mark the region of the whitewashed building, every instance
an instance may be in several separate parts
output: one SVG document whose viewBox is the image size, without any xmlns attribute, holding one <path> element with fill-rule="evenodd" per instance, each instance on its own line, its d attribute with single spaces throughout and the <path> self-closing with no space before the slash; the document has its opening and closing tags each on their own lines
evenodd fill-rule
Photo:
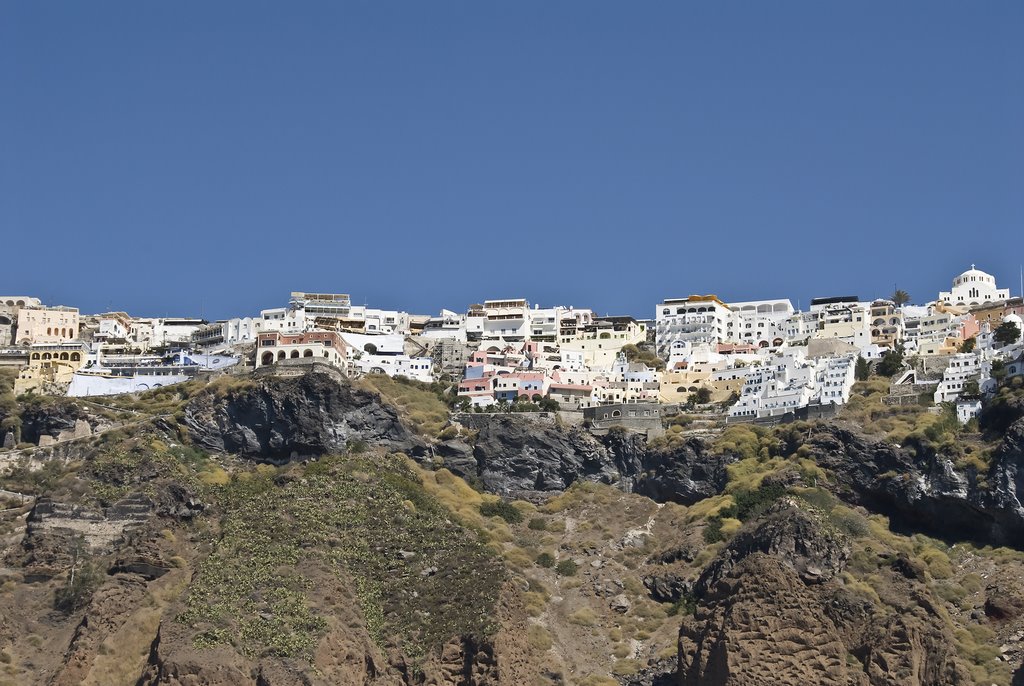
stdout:
<svg viewBox="0 0 1024 686">
<path fill-rule="evenodd" d="M 700 296 L 693 295 L 686 298 L 664 300 L 656 306 L 656 341 L 658 354 L 664 358 L 668 357 L 672 344 L 681 341 L 692 343 L 717 343 L 729 340 L 729 325 L 734 315 L 727 305 L 713 295 Z"/>
<path fill-rule="evenodd" d="M 746 368 L 746 378 L 738 400 L 729 410 L 729 419 L 752 419 L 784 415 L 812 405 L 841 405 L 847 403 L 855 378 L 855 357 L 851 355 L 840 357 L 807 358 L 805 348 L 788 348 L 765 365 L 759 365 Z"/>
<path fill-rule="evenodd" d="M 993 276 L 975 268 L 973 264 L 970 269 L 954 278 L 951 290 L 939 293 L 938 301 L 948 306 L 965 307 L 973 307 L 1008 300 L 1010 296 L 1009 289 L 999 289 Z"/>
<path fill-rule="evenodd" d="M 980 389 L 984 389 L 988 382 L 991 365 L 989 361 L 983 359 L 980 353 L 958 353 L 951 357 L 944 372 L 943 376 L 934 393 L 933 399 L 936 404 L 949 401 L 956 401 L 964 389 L 964 385 L 972 381 L 977 382 Z"/>
<path fill-rule="evenodd" d="M 738 342 L 754 345 L 760 348 L 776 349 L 782 346 L 790 339 L 788 321 L 795 313 L 792 303 L 787 298 L 777 300 L 763 300 L 729 303 L 728 308 L 734 313 L 727 325 L 727 339 Z"/>
</svg>

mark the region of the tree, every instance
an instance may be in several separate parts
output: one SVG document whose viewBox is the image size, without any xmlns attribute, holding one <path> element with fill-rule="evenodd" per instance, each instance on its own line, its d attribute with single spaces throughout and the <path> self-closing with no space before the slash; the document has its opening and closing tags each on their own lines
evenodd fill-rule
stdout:
<svg viewBox="0 0 1024 686">
<path fill-rule="evenodd" d="M 103 583 L 104 576 L 89 554 L 86 545 L 81 537 L 77 537 L 71 542 L 69 550 L 72 562 L 64 585 L 57 589 L 54 600 L 54 605 L 57 609 L 69 614 L 84 607 L 91 599 L 95 590 Z"/>
<path fill-rule="evenodd" d="M 626 344 L 620 349 L 628 362 L 639 362 L 658 370 L 665 369 L 665 361 L 659 357 L 655 352 L 648 350 L 641 350 L 636 344 Z"/>
<path fill-rule="evenodd" d="M 712 393 L 711 389 L 705 387 L 701 387 L 694 393 L 692 397 L 694 400 L 695 404 L 701 405 L 709 403 L 711 399 Z"/>
<path fill-rule="evenodd" d="M 910 295 L 905 291 L 901 289 L 896 289 L 890 299 L 898 307 L 906 304 L 910 302 Z"/>
<path fill-rule="evenodd" d="M 1021 329 L 1015 322 L 1009 321 L 1004 321 L 993 333 L 994 340 L 1002 346 L 1010 345 L 1019 341 L 1021 337 Z"/>
<path fill-rule="evenodd" d="M 859 381 L 865 381 L 869 378 L 871 371 L 870 363 L 865 358 L 858 356 L 855 368 L 855 378 Z"/>
<path fill-rule="evenodd" d="M 548 412 L 555 412 L 559 411 L 560 407 L 558 401 L 548 397 L 540 399 L 539 404 L 541 411 Z"/>
<path fill-rule="evenodd" d="M 876 367 L 876 371 L 880 376 L 891 377 L 901 371 L 903 367 L 904 350 L 902 346 L 898 346 L 885 352 Z"/>
<path fill-rule="evenodd" d="M 962 342 L 958 349 L 962 353 L 968 353 L 972 352 L 975 348 L 976 344 L 976 338 L 968 338 Z"/>
<path fill-rule="evenodd" d="M 459 396 L 455 402 L 455 407 L 458 411 L 463 412 L 469 412 L 472 408 L 472 402 L 468 396 Z"/>
</svg>

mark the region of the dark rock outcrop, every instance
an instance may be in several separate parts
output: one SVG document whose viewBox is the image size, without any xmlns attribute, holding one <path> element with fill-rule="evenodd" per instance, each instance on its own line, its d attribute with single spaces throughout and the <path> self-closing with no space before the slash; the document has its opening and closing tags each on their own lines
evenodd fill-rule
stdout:
<svg viewBox="0 0 1024 686">
<path fill-rule="evenodd" d="M 73 432 L 78 421 L 85 421 L 93 425 L 97 423 L 80 404 L 66 398 L 57 398 L 44 403 L 26 404 L 21 411 L 21 442 L 38 443 L 41 436 L 50 436 L 55 438 L 63 432 Z"/>
<path fill-rule="evenodd" d="M 727 454 L 712 454 L 707 444 L 700 439 L 692 438 L 685 441 L 681 446 L 670 449 L 650 449 L 642 456 L 633 491 L 661 502 L 674 502 L 689 505 L 722 492 L 728 480 L 727 466 L 736 460 L 735 456 Z"/>
<path fill-rule="evenodd" d="M 833 474 L 837 481 L 835 486 L 841 498 L 889 516 L 895 528 L 924 532 L 943 539 L 968 540 L 986 544 L 1024 548 L 1024 448 L 1024 418 L 1011 425 L 986 474 L 956 471 L 951 462 L 922 447 L 915 451 L 865 437 L 851 428 L 827 424 L 816 428 L 806 443 L 814 460 Z"/>
<path fill-rule="evenodd" d="M 185 408 L 185 422 L 193 441 L 207 450 L 232 453 L 256 460 L 280 463 L 294 458 L 316 456 L 345 450 L 351 442 L 360 441 L 392 450 L 421 455 L 425 444 L 403 425 L 394 409 L 381 401 L 377 395 L 334 380 L 326 375 L 311 373 L 300 377 L 288 378 L 267 377 L 251 385 L 229 391 L 222 397 L 212 390 L 201 393 L 191 400 Z"/>
<path fill-rule="evenodd" d="M 456 441 L 442 445 L 437 452 L 453 472 L 477 482 L 489 491 L 509 496 L 524 497 L 533 493 L 563 490 L 579 479 L 617 485 L 661 502 L 670 501 L 688 505 L 721 492 L 727 481 L 726 466 L 736 459 L 729 455 L 711 455 L 706 443 L 693 438 L 674 448 L 651 450 L 644 435 L 615 430 L 598 439 L 580 427 L 564 427 L 534 418 L 509 414 L 473 418 L 472 425 L 479 433 L 471 454 L 464 443 Z"/>
<path fill-rule="evenodd" d="M 685 620 L 680 629 L 678 683 L 688 686 L 736 686 L 752 684 L 863 686 L 902 685 L 929 686 L 971 682 L 967 671 L 956 655 L 954 638 L 924 585 L 890 570 L 886 579 L 894 596 L 904 601 L 894 612 L 875 607 L 870 600 L 847 589 L 835 575 L 843 568 L 848 551 L 844 542 L 813 514 L 801 510 L 795 503 L 781 501 L 759 521 L 746 526 L 705 571 L 694 588 L 698 601 L 694 616 Z"/>
<path fill-rule="evenodd" d="M 511 415 L 499 415 L 480 425 L 473 453 L 475 460 L 475 473 L 463 474 L 479 480 L 488 491 L 501 494 L 521 496 L 532 492 L 557 491 L 566 489 L 575 481 L 583 479 L 611 484 L 618 482 L 622 476 L 603 445 L 583 429 L 576 427 L 564 429 L 553 424 L 546 424 Z"/>
<path fill-rule="evenodd" d="M 791 569 L 800 580 L 808 584 L 824 582 L 843 570 L 850 555 L 850 548 L 845 538 L 822 523 L 817 515 L 802 508 L 789 499 L 784 499 L 773 506 L 762 519 L 741 529 L 729 544 L 702 573 L 693 588 L 698 597 L 708 594 L 735 567 L 752 554 L 761 553 L 773 556 Z"/>
</svg>

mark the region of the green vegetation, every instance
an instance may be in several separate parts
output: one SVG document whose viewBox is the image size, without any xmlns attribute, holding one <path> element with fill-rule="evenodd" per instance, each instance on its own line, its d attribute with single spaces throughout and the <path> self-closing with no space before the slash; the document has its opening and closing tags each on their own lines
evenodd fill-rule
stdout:
<svg viewBox="0 0 1024 686">
<path fill-rule="evenodd" d="M 900 345 L 893 349 L 885 352 L 876 366 L 876 371 L 878 375 L 885 377 L 892 377 L 903 370 L 904 356 L 904 348 Z"/>
<path fill-rule="evenodd" d="M 21 441 L 21 420 L 19 414 L 19 407 L 13 391 L 17 374 L 16 370 L 8 368 L 0 368 L 0 446 L 7 431 L 13 431 L 16 443 Z"/>
<path fill-rule="evenodd" d="M 530 519 L 528 526 L 529 529 L 537 531 L 545 531 L 547 528 L 547 520 L 542 517 L 535 517 Z"/>
<path fill-rule="evenodd" d="M 901 289 L 896 289 L 890 299 L 898 308 L 910 302 L 910 297 L 909 293 Z"/>
<path fill-rule="evenodd" d="M 577 574 L 578 568 L 577 564 L 571 559 L 566 559 L 559 562 L 555 567 L 556 573 L 561 576 L 574 576 Z"/>
<path fill-rule="evenodd" d="M 65 583 L 56 590 L 54 600 L 54 608 L 67 614 L 83 609 L 92 598 L 95 591 L 103 581 L 103 573 L 99 567 L 86 552 L 87 547 L 82 537 L 77 537 L 71 544 L 72 565 L 68 572 Z"/>
<path fill-rule="evenodd" d="M 1003 321 L 993 332 L 993 339 L 1002 346 L 1010 345 L 1017 342 L 1021 339 L 1021 332 L 1020 328 L 1015 322 L 1009 321 Z"/>
<path fill-rule="evenodd" d="M 451 514 L 427 492 L 404 457 L 351 456 L 324 458 L 303 468 L 297 465 L 280 470 L 268 468 L 238 475 L 225 486 L 211 488 L 222 514 L 219 545 L 200 565 L 188 595 L 187 608 L 177 619 L 197 631 L 193 643 L 198 647 L 230 643 L 247 656 L 309 657 L 326 629 L 326 621 L 311 608 L 310 595 L 328 584 L 354 588 L 369 632 L 381 647 L 394 640 L 415 660 L 438 648 L 453 635 L 487 636 L 495 631 L 493 608 L 503 579 L 500 563 L 478 538 L 451 522 Z"/>
<path fill-rule="evenodd" d="M 434 437 L 441 433 L 448 422 L 450 405 L 443 397 L 442 385 L 437 383 L 429 384 L 401 377 L 392 378 L 382 374 L 371 374 L 355 382 L 356 385 L 379 394 L 384 401 L 394 406 L 417 433 L 430 437 Z M 455 403 L 455 397 L 451 395 L 451 404 Z"/>
<path fill-rule="evenodd" d="M 709 544 L 724 541 L 726 538 L 722 528 L 722 515 L 716 514 L 708 517 L 707 522 L 702 534 L 704 541 Z"/>
<path fill-rule="evenodd" d="M 479 509 L 481 514 L 488 517 L 499 517 L 507 522 L 511 524 L 520 523 L 523 519 L 523 515 L 518 509 L 509 502 L 500 500 L 486 501 L 480 504 Z"/>
<path fill-rule="evenodd" d="M 869 379 L 871 372 L 871 365 L 866 359 L 858 355 L 855 367 L 855 379 L 859 381 L 866 381 Z"/>
<path fill-rule="evenodd" d="M 628 344 L 622 347 L 621 351 L 625 356 L 628 362 L 638 362 L 659 370 L 664 370 L 666 365 L 665 361 L 659 357 L 655 352 L 647 349 L 642 350 L 637 346 L 633 344 Z"/>
</svg>

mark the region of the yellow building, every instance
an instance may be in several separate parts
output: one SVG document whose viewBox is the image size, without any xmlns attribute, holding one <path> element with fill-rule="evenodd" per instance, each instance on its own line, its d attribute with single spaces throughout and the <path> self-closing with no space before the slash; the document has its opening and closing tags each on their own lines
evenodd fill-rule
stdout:
<svg viewBox="0 0 1024 686">
<path fill-rule="evenodd" d="M 78 308 L 62 307 L 27 309 L 23 308 L 18 310 L 16 340 L 19 345 L 27 345 L 66 342 L 76 340 L 79 335 L 79 313 Z"/>
<path fill-rule="evenodd" d="M 79 342 L 39 344 L 31 346 L 29 353 L 29 365 L 21 370 L 15 382 L 15 394 L 30 392 L 43 393 L 62 393 L 70 383 L 75 372 L 85 363 L 85 345 Z"/>
</svg>

